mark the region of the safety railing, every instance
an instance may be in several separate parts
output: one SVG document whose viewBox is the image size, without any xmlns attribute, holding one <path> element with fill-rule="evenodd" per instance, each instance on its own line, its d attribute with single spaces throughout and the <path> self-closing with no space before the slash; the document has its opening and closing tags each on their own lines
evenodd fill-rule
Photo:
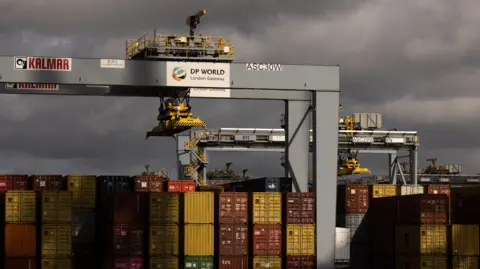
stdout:
<svg viewBox="0 0 480 269">
<path fill-rule="evenodd" d="M 174 35 L 156 34 L 154 33 L 153 38 L 150 39 L 147 34 L 135 40 L 127 40 L 126 45 L 126 58 L 131 59 L 142 53 L 147 53 L 146 49 L 156 49 L 158 53 L 167 56 L 174 56 L 178 53 L 187 57 L 193 54 L 192 58 L 196 58 L 209 57 L 227 60 L 233 60 L 235 55 L 234 48 L 232 45 L 231 41 L 219 36 L 190 36 Z"/>
</svg>

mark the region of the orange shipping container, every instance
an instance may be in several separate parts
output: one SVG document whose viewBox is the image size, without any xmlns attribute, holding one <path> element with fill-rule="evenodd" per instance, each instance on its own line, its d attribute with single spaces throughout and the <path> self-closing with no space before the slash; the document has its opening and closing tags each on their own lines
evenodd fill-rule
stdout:
<svg viewBox="0 0 480 269">
<path fill-rule="evenodd" d="M 5 256 L 10 257 L 36 257 L 36 224 L 6 224 L 5 229 Z"/>
</svg>

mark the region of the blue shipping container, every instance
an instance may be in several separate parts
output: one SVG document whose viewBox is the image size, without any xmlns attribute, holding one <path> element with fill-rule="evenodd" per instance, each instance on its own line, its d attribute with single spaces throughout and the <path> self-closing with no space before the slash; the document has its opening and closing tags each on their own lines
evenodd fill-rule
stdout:
<svg viewBox="0 0 480 269">
<path fill-rule="evenodd" d="M 292 192 L 292 178 L 276 178 L 264 177 L 266 178 L 261 178 L 242 181 L 235 182 L 225 185 L 226 189 L 238 192 Z"/>
</svg>

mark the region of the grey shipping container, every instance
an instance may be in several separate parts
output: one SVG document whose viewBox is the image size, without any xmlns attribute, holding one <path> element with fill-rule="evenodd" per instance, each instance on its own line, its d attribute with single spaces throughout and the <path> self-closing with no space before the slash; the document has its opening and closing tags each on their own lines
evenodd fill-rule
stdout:
<svg viewBox="0 0 480 269">
<path fill-rule="evenodd" d="M 337 226 L 340 227 L 350 228 L 350 234 L 352 243 L 364 243 L 369 242 L 369 229 L 367 221 L 366 214 L 337 214 Z"/>
</svg>

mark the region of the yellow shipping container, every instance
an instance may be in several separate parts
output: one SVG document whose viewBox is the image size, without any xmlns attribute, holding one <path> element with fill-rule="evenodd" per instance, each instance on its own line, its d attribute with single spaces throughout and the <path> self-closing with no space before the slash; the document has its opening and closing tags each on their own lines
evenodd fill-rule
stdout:
<svg viewBox="0 0 480 269">
<path fill-rule="evenodd" d="M 286 243 L 286 254 L 290 256 L 315 256 L 315 224 L 287 224 Z"/>
<path fill-rule="evenodd" d="M 72 223 L 72 193 L 68 191 L 42 191 L 42 206 L 41 204 L 42 211 L 42 223 Z"/>
<path fill-rule="evenodd" d="M 423 194 L 424 192 L 424 186 L 420 185 L 403 185 L 398 189 L 400 190 L 399 195 L 408 195 Z"/>
<path fill-rule="evenodd" d="M 433 256 L 411 255 L 397 255 L 395 258 L 396 268 L 401 269 L 399 268 L 420 269 L 447 269 L 447 256 Z"/>
<path fill-rule="evenodd" d="M 447 254 L 447 229 L 446 225 L 399 225 L 395 227 L 395 251 L 399 254 Z"/>
<path fill-rule="evenodd" d="M 73 196 L 72 201 L 72 206 L 75 208 L 94 208 L 96 203 L 96 176 L 83 176 L 71 175 L 67 177 L 68 181 L 68 190 L 71 191 Z"/>
<path fill-rule="evenodd" d="M 281 269 L 282 267 L 282 262 L 281 257 L 271 256 L 255 256 L 253 260 L 253 269 Z"/>
<path fill-rule="evenodd" d="M 372 189 L 371 194 L 372 192 L 372 197 L 375 198 L 387 197 L 396 196 L 397 192 L 397 185 L 389 184 L 375 184 L 371 187 Z"/>
<path fill-rule="evenodd" d="M 179 265 L 178 258 L 176 257 L 165 257 L 161 258 L 157 257 L 154 257 L 150 259 L 150 269 L 179 269 Z"/>
<path fill-rule="evenodd" d="M 8 223 L 32 223 L 36 222 L 36 193 L 33 191 L 6 191 L 5 212 L 5 221 Z"/>
<path fill-rule="evenodd" d="M 178 225 L 171 224 L 169 225 L 154 225 L 150 226 L 150 233 L 149 244 L 150 254 L 153 256 L 177 256 L 179 251 L 179 229 Z"/>
<path fill-rule="evenodd" d="M 72 256 L 72 229 L 71 225 L 58 225 L 46 224 L 41 227 L 41 256 Z"/>
<path fill-rule="evenodd" d="M 479 225 L 467 225 L 453 224 L 451 228 L 452 252 L 451 254 L 456 255 L 471 256 L 475 255 L 479 255 Z"/>
<path fill-rule="evenodd" d="M 282 214 L 281 216 L 282 208 L 282 194 L 277 192 L 253 192 L 253 224 L 282 224 Z"/>
<path fill-rule="evenodd" d="M 154 224 L 161 223 L 179 223 L 179 193 L 173 193 L 165 192 L 163 193 L 150 193 L 150 207 L 149 211 L 150 217 L 150 223 Z"/>
<path fill-rule="evenodd" d="M 479 268 L 478 263 L 478 256 L 453 256 L 452 263 L 453 264 L 452 268 L 455 269 L 477 269 Z"/>
<path fill-rule="evenodd" d="M 189 256 L 214 256 L 214 224 L 186 224 L 184 234 L 185 232 L 184 245 L 184 255 Z"/>
<path fill-rule="evenodd" d="M 71 269 L 72 267 L 72 260 L 69 258 L 42 258 L 42 262 L 41 260 L 42 265 L 41 268 L 44 269 Z"/>
<path fill-rule="evenodd" d="M 214 202 L 215 196 L 213 192 L 188 192 L 184 194 L 185 211 L 184 209 L 184 219 L 185 223 L 204 224 L 209 224 L 214 223 L 215 213 L 214 215 L 215 206 Z"/>
</svg>

